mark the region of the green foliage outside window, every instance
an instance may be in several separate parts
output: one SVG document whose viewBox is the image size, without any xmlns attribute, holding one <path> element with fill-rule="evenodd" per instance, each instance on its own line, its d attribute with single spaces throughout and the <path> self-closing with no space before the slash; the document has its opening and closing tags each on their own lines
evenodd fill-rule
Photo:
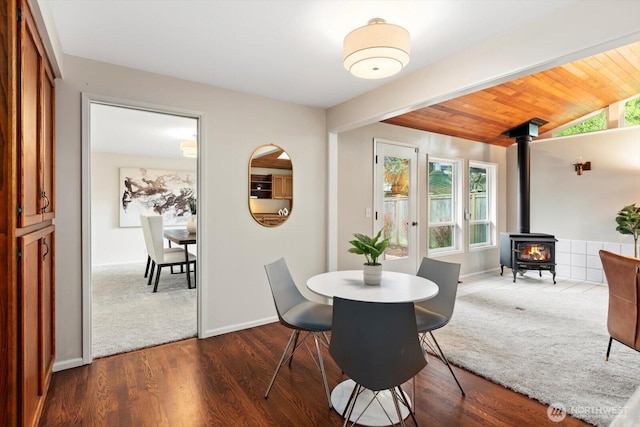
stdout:
<svg viewBox="0 0 640 427">
<path fill-rule="evenodd" d="M 625 103 L 625 126 L 631 126 L 640 124 L 640 97 L 631 100 Z"/>
<path fill-rule="evenodd" d="M 433 227 L 429 227 L 429 249 L 446 248 L 450 248 L 454 246 L 454 228 L 451 226 L 437 226 Z"/>
<path fill-rule="evenodd" d="M 453 164 L 447 162 L 429 161 L 429 219 L 430 223 L 452 222 L 454 216 L 453 207 Z M 445 225 L 430 225 L 428 232 L 428 243 L 429 249 L 446 248 L 454 247 L 454 226 L 447 224 Z"/>
<path fill-rule="evenodd" d="M 556 134 L 556 136 L 564 136 L 585 133 L 602 130 L 606 129 L 606 112 L 604 109 L 601 113 L 586 120 L 576 124 Z"/>
<path fill-rule="evenodd" d="M 607 116 L 606 109 L 599 113 L 599 114 L 563 130 L 554 136 L 564 136 L 591 132 L 595 131 L 604 130 L 607 128 Z M 629 126 L 640 125 L 640 96 L 626 102 L 624 108 L 624 126 Z"/>
</svg>

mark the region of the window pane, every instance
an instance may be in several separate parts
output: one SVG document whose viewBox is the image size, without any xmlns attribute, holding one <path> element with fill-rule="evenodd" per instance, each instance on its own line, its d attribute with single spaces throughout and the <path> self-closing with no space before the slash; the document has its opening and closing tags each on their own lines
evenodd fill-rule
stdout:
<svg viewBox="0 0 640 427">
<path fill-rule="evenodd" d="M 429 227 L 429 249 L 445 248 L 449 248 L 454 247 L 454 226 L 439 226 L 435 227 Z"/>
<path fill-rule="evenodd" d="M 470 244 L 474 244 L 487 243 L 489 242 L 489 224 L 484 223 L 480 224 L 470 224 Z"/>
<path fill-rule="evenodd" d="M 384 158 L 384 182 L 383 182 L 385 194 L 391 194 L 395 195 L 400 194 L 405 196 L 408 194 L 409 174 L 409 159 L 396 157 L 386 156 Z"/>
<path fill-rule="evenodd" d="M 409 213 L 409 201 L 407 196 L 385 196 L 384 201 L 383 226 L 383 232 L 384 238 L 389 238 L 389 243 L 385 251 L 387 257 L 408 257 L 408 235 Z"/>
<path fill-rule="evenodd" d="M 452 222 L 454 218 L 453 193 L 453 166 L 451 163 L 437 162 L 429 162 L 429 222 L 432 224 L 446 222 Z"/>
<path fill-rule="evenodd" d="M 455 178 L 455 163 L 450 161 L 434 160 L 429 162 L 429 193 L 428 197 L 429 207 L 429 240 L 428 244 L 429 249 L 456 248 L 455 226 L 456 219 Z"/>
<path fill-rule="evenodd" d="M 576 134 L 586 133 L 606 129 L 606 112 L 602 110 L 602 112 L 588 119 L 574 125 L 556 134 L 556 136 L 564 136 Z"/>
<path fill-rule="evenodd" d="M 624 125 L 627 126 L 640 125 L 640 97 L 638 97 L 625 103 L 625 114 Z"/>
<path fill-rule="evenodd" d="M 385 255 L 389 258 L 401 258 L 409 256 L 409 250 L 408 231 L 410 211 L 409 190 L 409 159 L 405 158 L 389 156 L 384 156 L 384 175 L 383 180 L 384 196 L 383 219 L 383 237 L 389 239 L 389 243 L 385 251 Z"/>
<path fill-rule="evenodd" d="M 487 189 L 487 169 L 479 167 L 470 167 L 470 199 L 469 203 L 470 217 L 471 221 L 484 220 L 488 220 Z"/>
</svg>

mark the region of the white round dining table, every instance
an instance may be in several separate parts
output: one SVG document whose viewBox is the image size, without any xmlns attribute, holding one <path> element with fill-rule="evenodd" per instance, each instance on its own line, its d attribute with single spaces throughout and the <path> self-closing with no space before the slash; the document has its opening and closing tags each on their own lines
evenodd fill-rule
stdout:
<svg viewBox="0 0 640 427">
<path fill-rule="evenodd" d="M 410 302 L 416 302 L 428 299 L 437 295 L 439 288 L 434 282 L 414 274 L 387 271 L 383 271 L 380 285 L 365 285 L 362 270 L 344 270 L 318 274 L 308 279 L 307 286 L 314 293 L 331 298 L 335 296 L 348 299 L 369 302 L 385 302 L 389 303 Z"/>
<path fill-rule="evenodd" d="M 416 302 L 432 298 L 438 294 L 439 288 L 434 282 L 416 275 L 387 271 L 383 271 L 380 285 L 365 285 L 362 270 L 344 270 L 318 274 L 308 279 L 307 286 L 311 291 L 319 295 L 331 298 L 337 296 L 343 298 L 368 302 L 398 303 L 405 302 Z M 390 425 L 389 419 L 394 424 L 399 423 L 392 397 L 388 391 L 383 391 L 378 394 L 377 400 L 378 404 L 366 405 L 373 396 L 373 391 L 365 390 L 358 400 L 349 421 L 357 421 L 358 425 L 373 426 L 383 426 Z M 331 392 L 331 400 L 333 408 L 342 415 L 355 385 L 354 380 L 348 379 L 338 384 Z M 404 420 L 409 414 L 409 410 L 400 404 L 401 415 Z"/>
</svg>

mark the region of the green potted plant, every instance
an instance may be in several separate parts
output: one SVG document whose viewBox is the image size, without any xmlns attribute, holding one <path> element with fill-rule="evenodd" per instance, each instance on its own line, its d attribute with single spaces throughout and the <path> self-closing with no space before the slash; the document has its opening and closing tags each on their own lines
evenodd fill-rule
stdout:
<svg viewBox="0 0 640 427">
<path fill-rule="evenodd" d="M 373 237 L 358 233 L 353 234 L 356 239 L 349 242 L 352 246 L 347 252 L 365 256 L 366 260 L 363 271 L 365 284 L 370 285 L 379 285 L 381 280 L 382 270 L 382 265 L 378 261 L 379 257 L 383 254 L 389 242 L 389 239 L 381 239 L 382 229 Z"/>
<path fill-rule="evenodd" d="M 196 215 L 197 209 L 197 203 L 196 199 L 192 196 L 191 196 L 186 200 L 188 200 L 190 211 L 192 215 Z"/>
<path fill-rule="evenodd" d="M 616 230 L 622 234 L 627 235 L 632 235 L 634 239 L 634 257 L 638 259 L 638 240 L 640 232 L 640 206 L 636 207 L 634 202 L 633 204 L 624 207 L 619 211 L 615 220 L 617 224 Z"/>
</svg>

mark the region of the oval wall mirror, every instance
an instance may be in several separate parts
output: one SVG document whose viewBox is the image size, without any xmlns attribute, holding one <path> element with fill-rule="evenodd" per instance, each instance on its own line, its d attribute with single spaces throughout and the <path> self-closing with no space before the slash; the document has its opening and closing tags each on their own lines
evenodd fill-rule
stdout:
<svg viewBox="0 0 640 427">
<path fill-rule="evenodd" d="M 260 224 L 267 227 L 279 226 L 285 222 L 291 214 L 293 202 L 293 172 L 291 158 L 281 147 L 272 144 L 258 147 L 252 154 L 249 164 L 249 209 L 254 219 Z"/>
</svg>

